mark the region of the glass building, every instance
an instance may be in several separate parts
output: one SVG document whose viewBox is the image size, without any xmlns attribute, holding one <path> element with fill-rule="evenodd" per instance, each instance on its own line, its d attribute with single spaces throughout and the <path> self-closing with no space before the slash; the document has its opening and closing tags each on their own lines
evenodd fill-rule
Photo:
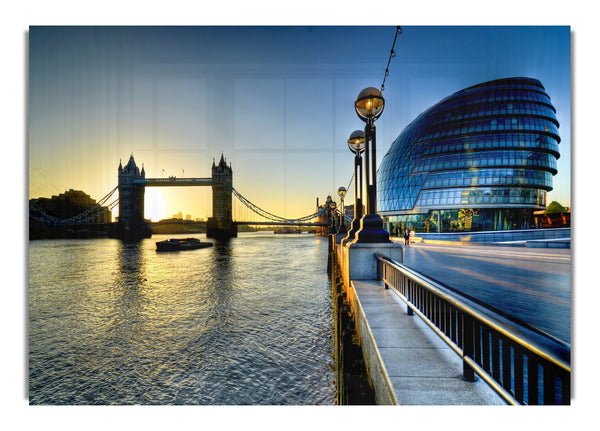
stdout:
<svg viewBox="0 0 600 431">
<path fill-rule="evenodd" d="M 558 145 L 560 141 L 555 110 L 541 82 L 535 79 L 518 77 L 490 81 L 467 88 L 449 96 L 419 115 L 396 139 L 384 157 L 377 174 L 378 212 L 383 218 L 386 229 L 394 236 L 406 228 L 419 232 L 487 231 L 535 228 L 533 212 L 546 207 L 546 193 L 552 189 L 552 177 L 557 173 Z"/>
</svg>

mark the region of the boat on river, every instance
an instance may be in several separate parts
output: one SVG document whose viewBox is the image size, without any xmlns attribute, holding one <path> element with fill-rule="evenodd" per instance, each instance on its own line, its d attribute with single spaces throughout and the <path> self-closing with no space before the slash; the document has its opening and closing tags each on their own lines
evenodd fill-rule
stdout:
<svg viewBox="0 0 600 431">
<path fill-rule="evenodd" d="M 196 238 L 188 238 L 180 239 L 176 238 L 172 238 L 167 240 L 156 242 L 156 251 L 175 251 L 190 250 L 202 248 L 212 247 L 214 243 L 210 242 L 203 242 Z"/>
</svg>

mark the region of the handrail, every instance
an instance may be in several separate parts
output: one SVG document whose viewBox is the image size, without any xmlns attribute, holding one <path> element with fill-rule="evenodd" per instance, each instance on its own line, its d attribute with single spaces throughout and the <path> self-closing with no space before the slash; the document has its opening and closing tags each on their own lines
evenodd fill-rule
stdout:
<svg viewBox="0 0 600 431">
<path fill-rule="evenodd" d="M 450 290 L 441 284 L 412 269 L 379 254 L 374 254 L 377 261 L 377 277 L 384 282 L 385 288 L 391 288 L 407 305 L 407 314 L 416 314 L 463 359 L 463 379 L 474 382 L 476 373 L 510 404 L 570 404 L 570 345 L 498 313 Z"/>
</svg>

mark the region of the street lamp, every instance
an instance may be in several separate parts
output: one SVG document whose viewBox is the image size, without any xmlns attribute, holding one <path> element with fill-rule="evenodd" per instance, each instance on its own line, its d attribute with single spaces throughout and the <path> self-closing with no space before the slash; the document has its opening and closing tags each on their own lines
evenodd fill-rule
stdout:
<svg viewBox="0 0 600 431">
<path fill-rule="evenodd" d="M 361 154 L 364 150 L 364 131 L 360 130 L 353 131 L 347 141 L 350 150 L 355 154 L 354 173 L 354 194 L 355 198 L 354 209 L 354 217 L 348 235 L 339 243 L 343 246 L 347 243 L 353 241 L 356 233 L 360 228 L 360 220 L 362 216 L 362 191 L 363 187 L 362 178 L 362 159 Z"/>
<path fill-rule="evenodd" d="M 331 200 L 328 204 L 328 209 L 329 215 L 328 219 L 332 220 L 331 221 L 330 229 L 328 233 L 331 234 L 335 234 L 336 229 L 335 224 L 335 211 L 337 206 L 335 202 L 336 201 Z"/>
<path fill-rule="evenodd" d="M 366 122 L 364 132 L 365 156 L 365 171 L 367 194 L 367 213 L 361 220 L 360 229 L 356 234 L 356 243 L 375 243 L 390 242 L 388 232 L 383 229 L 383 221 L 377 213 L 376 172 L 376 134 L 374 122 L 380 117 L 384 109 L 385 103 L 384 99 L 380 91 L 376 88 L 372 87 L 368 87 L 360 92 L 355 102 L 355 110 L 360 119 Z"/>
<path fill-rule="evenodd" d="M 340 217 L 340 225 L 337 233 L 340 234 L 346 234 L 347 232 L 347 228 L 345 227 L 344 218 L 344 198 L 347 192 L 346 188 L 342 186 L 341 185 L 338 189 L 337 193 L 341 200 Z"/>
</svg>

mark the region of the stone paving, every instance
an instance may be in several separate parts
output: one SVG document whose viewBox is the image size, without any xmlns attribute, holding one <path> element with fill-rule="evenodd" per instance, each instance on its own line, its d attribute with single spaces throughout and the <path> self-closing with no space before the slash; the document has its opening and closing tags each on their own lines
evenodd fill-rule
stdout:
<svg viewBox="0 0 600 431">
<path fill-rule="evenodd" d="M 348 291 L 348 298 L 351 303 L 365 358 L 373 383 L 378 404 L 417 405 L 505 405 L 504 401 L 479 377 L 475 383 L 462 380 L 462 362 L 459 356 L 446 344 L 416 315 L 410 316 L 406 314 L 406 304 L 392 291 L 384 288 L 382 282 L 373 280 L 353 280 Z"/>
</svg>

